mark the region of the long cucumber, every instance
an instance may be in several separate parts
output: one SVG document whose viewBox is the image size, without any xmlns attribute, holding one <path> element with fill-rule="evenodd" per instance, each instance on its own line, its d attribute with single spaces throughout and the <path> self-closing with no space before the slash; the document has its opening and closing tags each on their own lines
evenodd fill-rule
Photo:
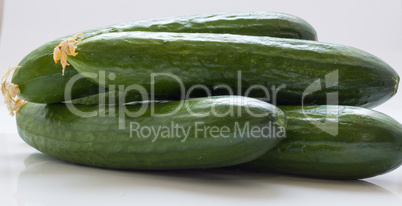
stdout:
<svg viewBox="0 0 402 206">
<path fill-rule="evenodd" d="M 289 38 L 298 38 L 312 40 L 316 39 L 316 33 L 312 26 L 305 21 L 292 15 L 272 12 L 242 12 L 238 13 L 231 13 L 177 17 L 137 21 L 112 25 L 82 32 L 85 39 L 103 34 L 130 31 L 171 32 L 217 33 L 228 33 L 244 35 L 267 36 L 271 36 Z M 15 71 L 11 81 L 20 88 L 20 92 L 19 97 L 29 102 L 44 103 L 55 103 L 70 99 L 65 99 L 65 90 L 70 90 L 72 99 L 99 93 L 98 85 L 91 82 L 81 77 L 72 66 L 67 66 L 63 76 L 61 70 L 61 66 L 54 64 L 53 55 L 53 49 L 62 41 L 68 37 L 63 37 L 47 43 L 36 49 L 23 58 L 19 64 L 20 68 Z M 75 79 L 80 79 L 74 83 L 71 87 L 68 83 Z"/>
<path fill-rule="evenodd" d="M 26 103 L 17 114 L 17 121 L 18 131 L 23 140 L 36 149 L 51 156 L 74 163 L 98 167 L 124 169 L 181 169 L 218 167 L 234 165 L 250 161 L 258 157 L 277 144 L 285 135 L 286 119 L 282 111 L 273 105 L 255 99 L 237 96 L 222 96 L 210 98 L 200 98 L 182 101 L 146 104 L 122 105 L 108 105 L 104 107 L 96 105 L 42 104 Z"/>
<path fill-rule="evenodd" d="M 388 64 L 376 57 L 353 47 L 312 41 L 226 34 L 155 32 L 121 32 L 100 35 L 85 39 L 76 45 L 78 55 L 68 57 L 68 61 L 78 71 L 87 78 L 102 86 L 116 90 L 123 88 L 129 90 L 138 90 L 148 98 L 169 99 L 182 99 L 188 97 L 200 97 L 208 95 L 224 95 L 229 94 L 242 95 L 257 98 L 264 98 L 279 105 L 324 104 L 333 104 L 372 107 L 376 106 L 390 99 L 397 91 L 399 76 Z M 328 94 L 336 94 L 336 101 L 327 101 Z M 272 93 L 271 88 L 276 88 Z"/>
</svg>

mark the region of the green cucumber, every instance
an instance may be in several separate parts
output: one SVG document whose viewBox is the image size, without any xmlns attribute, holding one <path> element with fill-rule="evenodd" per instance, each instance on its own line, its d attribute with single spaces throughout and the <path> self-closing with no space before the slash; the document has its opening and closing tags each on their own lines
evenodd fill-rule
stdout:
<svg viewBox="0 0 402 206">
<path fill-rule="evenodd" d="M 309 106 L 304 108 L 295 106 L 288 106 L 286 107 L 279 107 L 284 111 L 288 121 L 286 131 L 286 138 L 281 141 L 276 147 L 257 159 L 243 165 L 241 167 L 255 170 L 276 172 L 288 174 L 321 178 L 344 179 L 359 179 L 371 177 L 389 172 L 398 167 L 402 164 L 402 125 L 387 115 L 371 110 L 362 108 L 347 106 Z M 327 130 L 333 128 L 333 124 L 337 125 L 337 134 Z"/>
<path fill-rule="evenodd" d="M 260 98 L 265 98 L 279 105 L 327 104 L 327 94 L 337 92 L 338 102 L 328 102 L 336 104 L 369 107 L 377 106 L 392 97 L 397 91 L 399 76 L 390 66 L 378 58 L 363 51 L 347 46 L 312 41 L 226 34 L 222 34 L 157 32 L 121 32 L 100 35 L 85 39 L 77 45 L 78 55 L 69 57 L 68 61 L 78 71 L 91 80 L 102 86 L 116 90 L 122 86 L 128 90 L 129 86 L 141 88 L 147 92 L 140 92 L 149 98 L 153 97 L 160 99 L 182 99 L 186 97 L 197 97 L 206 96 L 206 92 L 202 89 L 190 91 L 194 86 L 201 85 L 213 95 L 223 95 L 232 94 Z M 104 72 L 106 78 L 101 79 L 95 77 Z M 270 92 L 273 87 L 280 88 L 275 92 Z M 231 93 L 226 89 L 222 86 L 230 87 Z M 222 88 L 216 91 L 216 87 Z M 268 93 L 261 88 L 267 89 Z"/>
<path fill-rule="evenodd" d="M 317 38 L 316 33 L 312 26 L 300 18 L 291 15 L 271 12 L 243 12 L 239 13 L 231 13 L 207 15 L 201 15 L 147 20 L 118 24 L 99 28 L 83 32 L 83 38 L 90 38 L 102 34 L 126 31 L 179 32 L 225 33 L 229 33 L 245 35 L 268 36 L 291 38 L 299 38 L 313 40 Z M 19 64 L 21 67 L 16 70 L 12 78 L 12 83 L 17 84 L 22 92 L 18 96 L 29 102 L 44 103 L 55 103 L 70 99 L 65 99 L 65 89 L 71 90 L 71 98 L 77 98 L 98 93 L 98 85 L 91 82 L 83 78 L 77 73 L 72 66 L 67 66 L 63 77 L 61 71 L 62 67 L 54 62 L 52 54 L 54 49 L 60 42 L 69 37 L 63 37 L 45 44 L 36 49 L 26 56 Z M 71 88 L 66 86 L 73 77 L 80 79 Z"/>
<path fill-rule="evenodd" d="M 74 163 L 98 167 L 122 169 L 178 169 L 218 167 L 234 165 L 250 161 L 258 157 L 277 144 L 285 135 L 286 118 L 281 111 L 271 104 L 251 98 L 236 96 L 220 96 L 222 97 L 202 98 L 172 102 L 146 104 L 118 105 L 70 105 L 86 115 L 78 115 L 65 104 L 44 104 L 26 103 L 17 114 L 17 121 L 18 131 L 23 140 L 36 149 L 51 156 Z M 142 106 L 146 106 L 142 113 L 132 114 L 141 110 Z M 90 112 L 98 112 L 95 116 L 89 115 Z"/>
</svg>

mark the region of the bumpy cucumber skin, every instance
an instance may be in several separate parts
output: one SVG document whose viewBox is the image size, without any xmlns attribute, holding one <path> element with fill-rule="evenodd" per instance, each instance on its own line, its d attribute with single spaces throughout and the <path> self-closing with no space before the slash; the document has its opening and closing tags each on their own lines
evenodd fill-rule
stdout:
<svg viewBox="0 0 402 206">
<path fill-rule="evenodd" d="M 182 98 L 178 81 L 171 77 L 155 76 L 153 83 L 152 74 L 168 73 L 174 75 L 180 79 L 187 90 L 194 85 L 200 84 L 212 91 L 212 95 L 221 95 L 228 94 L 213 89 L 219 85 L 226 85 L 232 88 L 235 95 L 241 95 L 258 98 L 266 98 L 267 94 L 260 89 L 256 89 L 246 95 L 247 88 L 257 85 L 262 85 L 270 91 L 269 97 L 272 102 L 274 93 L 270 90 L 273 86 L 278 87 L 285 85 L 276 95 L 276 105 L 301 105 L 303 95 L 317 80 L 322 81 L 317 85 L 322 88 L 304 97 L 303 104 L 327 104 L 327 94 L 337 92 L 339 105 L 347 105 L 367 107 L 374 107 L 386 101 L 395 94 L 398 86 L 399 76 L 389 65 L 372 55 L 360 50 L 346 46 L 312 41 L 226 34 L 141 32 L 122 32 L 101 35 L 86 39 L 77 45 L 78 56 L 68 58 L 69 62 L 81 73 L 94 73 L 105 72 L 107 77 L 115 73 L 116 79 L 107 78 L 102 82 L 95 78 L 88 77 L 99 84 L 106 87 L 122 85 L 126 87 L 137 84 L 144 87 L 147 91 L 151 91 L 151 85 L 155 88 L 154 96 L 158 98 L 175 99 Z M 193 97 L 206 95 L 204 90 L 194 90 Z M 238 81 L 241 81 L 242 93 L 238 93 Z M 238 78 L 238 71 L 241 71 L 241 79 Z M 336 75 L 328 75 L 336 72 Z"/>
<path fill-rule="evenodd" d="M 244 12 L 240 13 L 231 13 L 208 15 L 201 15 L 182 17 L 177 17 L 138 21 L 119 24 L 99 28 L 83 32 L 83 37 L 87 38 L 102 34 L 109 33 L 127 31 L 178 32 L 228 33 L 247 35 L 266 36 L 271 36 L 289 38 L 298 38 L 312 40 L 316 39 L 316 33 L 312 26 L 305 21 L 297 17 L 286 14 L 270 12 Z M 23 58 L 19 64 L 20 68 L 15 71 L 12 80 L 13 83 L 19 85 L 21 92 L 19 96 L 23 99 L 30 102 L 43 103 L 55 103 L 65 101 L 64 94 L 68 81 L 76 75 L 80 76 L 76 70 L 71 66 L 67 66 L 65 76 L 61 76 L 61 64 L 55 64 L 53 60 L 53 49 L 62 41 L 72 36 L 70 35 L 50 42 L 38 48 Z M 85 79 L 82 79 L 71 88 L 73 99 L 98 93 L 98 86 Z"/>
<path fill-rule="evenodd" d="M 280 107 L 284 112 L 287 117 L 288 122 L 287 131 L 287 137 L 280 142 L 276 147 L 255 160 L 245 164 L 241 167 L 255 170 L 276 172 L 293 175 L 298 175 L 319 178 L 344 179 L 359 179 L 371 177 L 392 171 L 402 164 L 402 125 L 390 117 L 382 113 L 362 108 L 345 106 L 339 106 L 339 110 L 334 106 L 309 106 L 304 108 L 288 106 L 286 107 Z M 311 122 L 320 123 L 318 122 L 334 121 L 329 118 L 326 120 L 327 109 L 334 111 L 339 111 L 339 113 L 331 118 L 337 117 L 339 122 L 338 126 L 339 132 L 336 136 L 330 135 L 317 127 Z"/>
<path fill-rule="evenodd" d="M 236 121 L 241 127 L 248 123 L 250 127 L 266 127 L 271 121 L 273 130 L 280 132 L 286 125 L 286 119 L 283 113 L 273 105 L 251 98 L 229 96 L 225 97 L 201 98 L 183 101 L 189 106 L 182 108 L 172 116 L 158 117 L 152 117 L 149 109 L 139 117 L 125 116 L 126 129 L 118 129 L 119 116 L 111 116 L 110 107 L 116 108 L 116 113 L 120 112 L 118 106 L 107 106 L 104 110 L 106 115 L 86 118 L 77 116 L 70 112 L 65 104 L 42 104 L 26 103 L 17 114 L 17 122 L 19 134 L 28 144 L 42 152 L 63 160 L 80 164 L 98 167 L 122 169 L 181 169 L 219 167 L 233 165 L 246 162 L 255 159 L 277 144 L 283 138 L 253 137 L 248 138 L 232 131 L 226 134 L 227 138 L 221 136 L 216 138 L 206 135 L 201 131 L 195 129 L 194 122 L 204 122 L 202 126 L 232 127 Z M 189 137 L 185 140 L 172 135 L 168 138 L 159 137 L 152 143 L 153 136 L 148 138 L 140 137 L 134 132 L 130 138 L 130 122 L 137 122 L 143 127 L 171 126 L 171 121 L 182 126 L 186 129 L 190 128 Z M 174 111 L 181 102 L 155 103 L 155 113 L 164 114 Z M 212 106 L 218 114 L 226 113 L 232 105 L 235 116 L 218 117 L 211 115 L 204 117 L 192 116 L 186 108 L 190 108 L 192 112 L 200 114 L 211 111 Z M 75 105 L 79 110 L 84 112 L 97 111 L 100 107 L 96 105 Z M 130 112 L 138 111 L 141 105 L 126 105 Z M 251 115 L 247 111 L 265 116 L 257 117 Z"/>
</svg>

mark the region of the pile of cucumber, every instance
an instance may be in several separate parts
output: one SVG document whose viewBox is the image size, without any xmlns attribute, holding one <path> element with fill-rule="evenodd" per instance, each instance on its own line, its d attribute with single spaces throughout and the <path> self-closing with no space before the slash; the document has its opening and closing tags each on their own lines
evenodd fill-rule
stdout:
<svg viewBox="0 0 402 206">
<path fill-rule="evenodd" d="M 82 34 L 65 36 L 45 44 L 31 52 L 21 61 L 13 74 L 11 83 L 2 82 L 3 94 L 17 93 L 22 100 L 11 100 L 18 103 L 25 102 L 22 107 L 9 107 L 16 112 L 18 131 L 22 139 L 36 149 L 51 156 L 74 163 L 103 168 L 157 170 L 211 168 L 236 168 L 321 178 L 342 179 L 358 179 L 371 177 L 391 171 L 402 164 L 402 125 L 387 115 L 369 109 L 384 103 L 398 92 L 399 75 L 388 64 L 371 54 L 349 46 L 318 42 L 315 29 L 304 20 L 292 15 L 270 12 L 241 12 L 147 20 L 118 24 L 82 32 Z"/>
</svg>

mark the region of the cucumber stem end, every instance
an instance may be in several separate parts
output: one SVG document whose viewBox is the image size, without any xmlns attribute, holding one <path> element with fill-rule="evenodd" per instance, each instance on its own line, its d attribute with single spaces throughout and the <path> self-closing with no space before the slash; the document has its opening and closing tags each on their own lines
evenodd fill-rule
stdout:
<svg viewBox="0 0 402 206">
<path fill-rule="evenodd" d="M 71 65 L 67 63 L 68 57 L 69 55 L 74 56 L 75 56 L 79 53 L 75 52 L 76 47 L 77 48 L 76 44 L 77 44 L 83 40 L 83 38 L 77 39 L 79 36 L 83 35 L 82 33 L 78 33 L 72 37 L 63 41 L 57 46 L 55 48 L 53 52 L 53 58 L 56 64 L 60 59 L 60 62 L 63 68 L 62 73 L 63 77 L 64 76 L 65 68 L 66 66 Z"/>
<path fill-rule="evenodd" d="M 20 67 L 21 66 L 16 66 L 18 67 L 9 67 L 9 68 L 6 74 L 2 77 L 1 82 L 1 92 L 5 99 L 4 102 L 6 104 L 11 116 L 14 116 L 18 111 L 26 102 L 18 97 L 16 96 L 21 93 L 20 92 L 18 85 L 8 82 L 7 81 L 7 80 L 10 75 L 12 71 Z"/>
</svg>

